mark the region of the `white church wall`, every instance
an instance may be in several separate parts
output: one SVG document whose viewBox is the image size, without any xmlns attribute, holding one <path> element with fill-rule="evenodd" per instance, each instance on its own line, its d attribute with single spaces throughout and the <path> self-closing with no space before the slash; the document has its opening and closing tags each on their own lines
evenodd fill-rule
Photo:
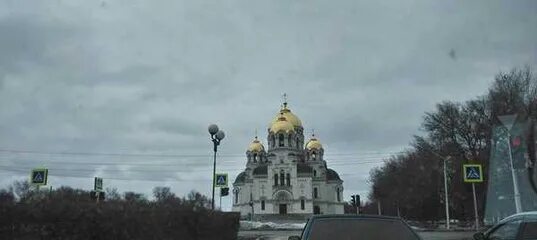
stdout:
<svg viewBox="0 0 537 240">
<path fill-rule="evenodd" d="M 271 184 L 269 184 L 267 178 L 260 178 L 258 179 L 254 179 L 254 184 L 252 188 L 253 194 L 253 198 L 254 200 L 258 200 L 264 198 L 271 198 L 271 194 L 272 188 Z"/>
<path fill-rule="evenodd" d="M 251 213 L 251 207 L 247 205 L 244 205 L 240 207 L 241 216 L 248 216 L 249 213 Z"/>
<path fill-rule="evenodd" d="M 294 211 L 293 213 L 308 214 L 314 213 L 313 212 L 313 205 L 311 201 L 312 200 L 304 200 L 304 209 L 301 208 L 301 202 L 299 199 L 298 201 L 294 201 L 292 204 Z"/>
<path fill-rule="evenodd" d="M 325 194 L 322 186 L 323 185 L 322 182 L 312 182 L 312 184 L 311 193 L 309 197 L 313 199 L 314 201 L 317 200 L 322 200 Z M 317 198 L 315 195 L 315 189 L 317 189 Z"/>
<path fill-rule="evenodd" d="M 337 214 L 344 214 L 344 206 L 339 204 L 334 206 L 336 207 L 335 208 L 334 213 Z"/>
<path fill-rule="evenodd" d="M 296 180 L 296 187 L 293 187 L 293 195 L 294 195 L 296 199 L 303 197 L 307 199 L 311 199 L 312 197 L 312 183 L 311 178 L 299 178 L 297 179 Z"/>
<path fill-rule="evenodd" d="M 239 203 L 248 203 L 250 200 L 250 190 L 252 189 L 252 185 L 250 184 L 245 184 L 245 185 L 241 187 L 239 194 Z"/>
<path fill-rule="evenodd" d="M 323 198 L 321 198 L 325 201 L 335 202 L 337 201 L 336 196 L 336 185 L 334 184 L 327 184 L 323 186 L 322 185 Z"/>
</svg>

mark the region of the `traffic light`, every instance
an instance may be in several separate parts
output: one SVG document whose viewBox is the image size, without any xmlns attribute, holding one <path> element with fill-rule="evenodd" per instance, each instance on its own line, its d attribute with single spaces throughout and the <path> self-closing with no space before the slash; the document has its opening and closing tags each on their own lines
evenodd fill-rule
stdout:
<svg viewBox="0 0 537 240">
<path fill-rule="evenodd" d="M 229 189 L 228 187 L 224 187 L 220 189 L 220 196 L 228 196 L 229 194 Z"/>
<path fill-rule="evenodd" d="M 351 204 L 356 207 L 360 207 L 360 195 L 352 195 L 351 198 Z"/>
<path fill-rule="evenodd" d="M 511 152 L 513 160 L 513 164 L 515 169 L 522 169 L 526 168 L 526 160 L 525 156 L 527 153 L 527 149 L 526 142 L 523 136 L 517 135 L 515 135 L 511 137 Z"/>
</svg>

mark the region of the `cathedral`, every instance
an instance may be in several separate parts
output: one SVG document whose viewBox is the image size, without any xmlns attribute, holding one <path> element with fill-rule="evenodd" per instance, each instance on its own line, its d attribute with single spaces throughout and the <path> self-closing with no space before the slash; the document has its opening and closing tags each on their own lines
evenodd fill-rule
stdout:
<svg viewBox="0 0 537 240">
<path fill-rule="evenodd" d="M 301 120 L 288 108 L 288 103 L 284 102 L 281 109 L 268 126 L 267 149 L 257 137 L 251 142 L 246 152 L 246 168 L 236 178 L 233 184 L 233 211 L 240 212 L 241 217 L 258 219 L 285 218 L 305 219 L 314 214 L 344 214 L 343 189 L 343 182 L 337 172 L 327 167 L 327 162 L 323 159 L 324 151 L 322 144 L 313 133 L 309 140 L 305 143 L 304 130 Z"/>
</svg>

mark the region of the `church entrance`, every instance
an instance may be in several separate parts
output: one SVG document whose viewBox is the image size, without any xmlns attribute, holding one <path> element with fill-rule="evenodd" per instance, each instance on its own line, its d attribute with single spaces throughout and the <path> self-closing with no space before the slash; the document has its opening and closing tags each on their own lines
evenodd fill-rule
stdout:
<svg viewBox="0 0 537 240">
<path fill-rule="evenodd" d="M 276 203 L 275 202 L 275 207 L 278 206 L 278 214 L 283 215 L 289 214 L 288 213 L 288 204 L 290 204 L 292 199 L 293 199 L 292 194 L 287 190 L 278 190 L 274 195 L 274 199 Z"/>
<path fill-rule="evenodd" d="M 281 215 L 287 214 L 287 204 L 279 204 L 279 214 L 283 214 Z"/>
<path fill-rule="evenodd" d="M 314 206 L 313 209 L 313 213 L 316 214 L 320 214 L 320 207 L 318 206 Z"/>
</svg>

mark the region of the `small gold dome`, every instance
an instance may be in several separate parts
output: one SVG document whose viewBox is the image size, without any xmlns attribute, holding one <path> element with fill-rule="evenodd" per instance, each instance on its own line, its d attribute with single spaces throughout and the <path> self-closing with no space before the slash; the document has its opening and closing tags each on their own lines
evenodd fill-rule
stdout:
<svg viewBox="0 0 537 240">
<path fill-rule="evenodd" d="M 253 152 L 260 152 L 264 151 L 264 147 L 260 141 L 256 137 L 254 141 L 249 145 L 248 150 L 248 151 Z"/>
<path fill-rule="evenodd" d="M 319 150 L 322 149 L 322 145 L 320 141 L 317 138 L 313 137 L 308 141 L 308 143 L 306 145 L 306 149 L 311 150 L 311 149 L 315 149 Z"/>
<path fill-rule="evenodd" d="M 272 120 L 271 125 L 272 126 L 273 125 L 278 121 L 279 117 L 283 115 L 294 127 L 302 127 L 302 123 L 300 119 L 294 114 L 293 114 L 289 108 L 287 108 L 287 104 L 285 102 L 283 107 L 274 119 Z"/>
<path fill-rule="evenodd" d="M 275 123 L 274 122 L 270 128 L 270 131 L 273 133 L 277 133 L 281 131 L 288 133 L 294 131 L 294 127 L 292 123 L 290 123 L 284 116 L 282 112 L 281 115 Z"/>
</svg>

